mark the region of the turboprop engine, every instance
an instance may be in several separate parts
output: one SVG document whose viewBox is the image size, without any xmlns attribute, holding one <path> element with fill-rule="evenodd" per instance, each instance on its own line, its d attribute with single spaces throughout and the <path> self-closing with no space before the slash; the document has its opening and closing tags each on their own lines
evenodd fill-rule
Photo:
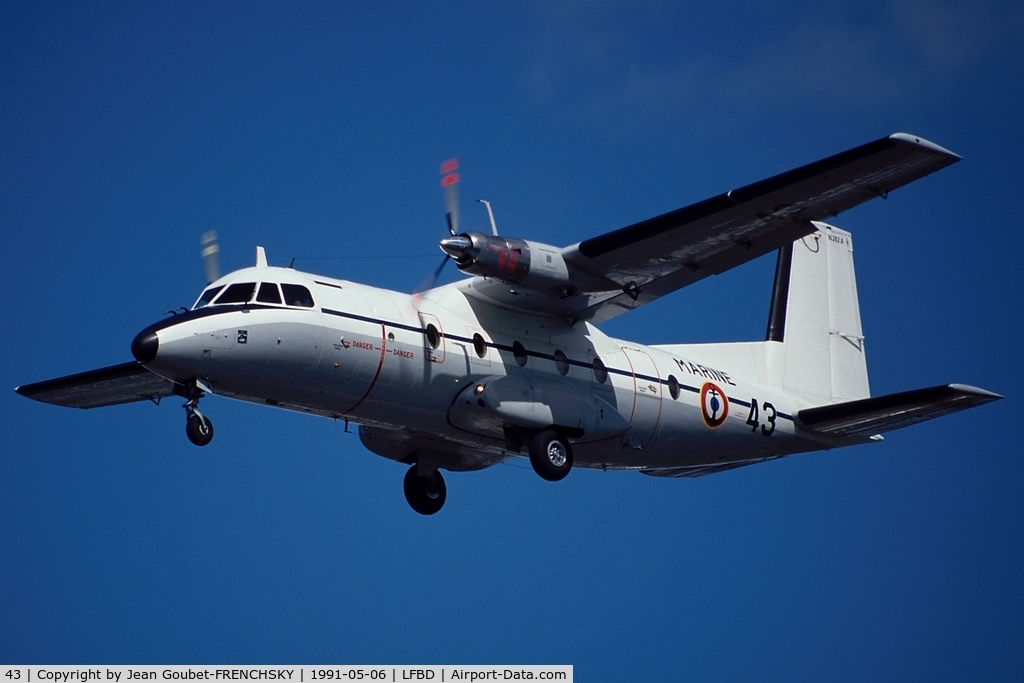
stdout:
<svg viewBox="0 0 1024 683">
<path fill-rule="evenodd" d="M 441 249 L 454 259 L 460 271 L 471 274 L 500 280 L 509 284 L 539 291 L 546 291 L 559 298 L 566 298 L 576 293 L 576 288 L 569 283 L 568 271 L 559 249 L 550 245 L 496 235 L 488 235 L 476 232 L 468 232 L 444 238 L 440 242 Z"/>
</svg>

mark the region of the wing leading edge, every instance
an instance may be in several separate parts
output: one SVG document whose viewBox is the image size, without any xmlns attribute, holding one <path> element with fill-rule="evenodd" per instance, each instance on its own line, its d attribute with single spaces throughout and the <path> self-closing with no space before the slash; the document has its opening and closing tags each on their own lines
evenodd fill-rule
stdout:
<svg viewBox="0 0 1024 683">
<path fill-rule="evenodd" d="M 811 221 L 827 219 L 876 197 L 885 197 L 891 191 L 961 160 L 959 156 L 919 137 L 898 133 L 671 212 L 579 243 L 563 251 L 567 263 L 587 273 L 599 273 L 619 286 L 621 290 L 572 314 L 576 317 L 600 322 L 699 280 L 730 269 L 790 243 L 814 231 Z"/>
<path fill-rule="evenodd" d="M 873 198 L 887 196 L 889 192 L 961 160 L 958 155 L 916 136 L 898 133 L 812 163 L 650 219 L 569 246 L 560 251 L 577 293 L 560 301 L 540 292 L 533 297 L 492 280 L 476 277 L 461 287 L 468 293 L 510 306 L 597 323 L 607 320 L 709 276 L 718 274 L 779 248 L 815 231 L 812 221 L 825 220 Z"/>
<path fill-rule="evenodd" d="M 174 394 L 174 383 L 151 372 L 139 363 L 134 361 L 126 363 L 18 387 L 16 392 L 31 399 L 60 406 L 87 409 L 147 400 L 157 402 L 162 398 Z"/>
</svg>

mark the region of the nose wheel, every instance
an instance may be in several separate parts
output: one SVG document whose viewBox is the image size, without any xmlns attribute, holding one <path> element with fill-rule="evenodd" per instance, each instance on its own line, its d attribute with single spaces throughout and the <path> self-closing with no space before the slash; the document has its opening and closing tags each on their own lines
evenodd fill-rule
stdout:
<svg viewBox="0 0 1024 683">
<path fill-rule="evenodd" d="M 186 435 L 190 442 L 197 446 L 204 446 L 210 444 L 214 435 L 212 421 L 200 413 L 197 408 L 198 404 L 198 399 L 194 399 L 185 404 L 185 408 L 187 416 L 186 425 Z"/>
<path fill-rule="evenodd" d="M 407 501 L 412 509 L 422 515 L 432 515 L 439 511 L 443 506 L 446 499 L 446 486 L 440 471 L 434 470 L 429 476 L 419 476 L 418 467 L 415 463 L 407 472 L 404 479 L 404 491 Z"/>
</svg>

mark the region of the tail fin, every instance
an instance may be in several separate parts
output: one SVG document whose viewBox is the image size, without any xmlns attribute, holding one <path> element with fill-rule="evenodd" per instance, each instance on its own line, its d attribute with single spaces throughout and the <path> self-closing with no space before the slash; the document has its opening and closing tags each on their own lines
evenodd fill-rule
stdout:
<svg viewBox="0 0 1024 683">
<path fill-rule="evenodd" d="M 819 403 L 836 403 L 870 397 L 864 344 L 854 270 L 852 238 L 848 232 L 825 223 L 815 222 L 818 231 L 780 250 L 777 267 L 767 334 L 769 381 L 788 391 L 802 395 Z"/>
</svg>

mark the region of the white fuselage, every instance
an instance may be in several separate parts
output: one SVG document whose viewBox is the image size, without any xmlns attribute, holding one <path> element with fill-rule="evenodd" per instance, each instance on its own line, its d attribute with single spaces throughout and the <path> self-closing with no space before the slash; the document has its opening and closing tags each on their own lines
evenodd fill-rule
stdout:
<svg viewBox="0 0 1024 683">
<path fill-rule="evenodd" d="M 502 421 L 543 428 L 549 419 L 569 428 L 577 466 L 639 469 L 706 466 L 758 460 L 833 446 L 830 439 L 805 432 L 794 423 L 795 412 L 806 405 L 778 390 L 750 382 L 729 367 L 606 336 L 593 326 L 501 308 L 473 300 L 451 285 L 430 291 L 423 298 L 283 268 L 263 267 L 243 269 L 223 278 L 223 282 L 290 283 L 305 285 L 313 296 L 313 307 L 254 303 L 243 305 L 206 307 L 154 324 L 160 349 L 148 368 L 179 382 L 193 377 L 214 394 L 360 423 L 365 444 L 377 453 L 401 461 L 414 449 L 438 452 L 438 467 L 473 470 L 510 452 Z M 488 392 L 503 386 L 500 407 Z M 523 393 L 521 405 L 509 392 Z M 559 401 L 559 396 L 587 399 Z M 604 414 L 608 405 L 618 414 Z"/>
</svg>

